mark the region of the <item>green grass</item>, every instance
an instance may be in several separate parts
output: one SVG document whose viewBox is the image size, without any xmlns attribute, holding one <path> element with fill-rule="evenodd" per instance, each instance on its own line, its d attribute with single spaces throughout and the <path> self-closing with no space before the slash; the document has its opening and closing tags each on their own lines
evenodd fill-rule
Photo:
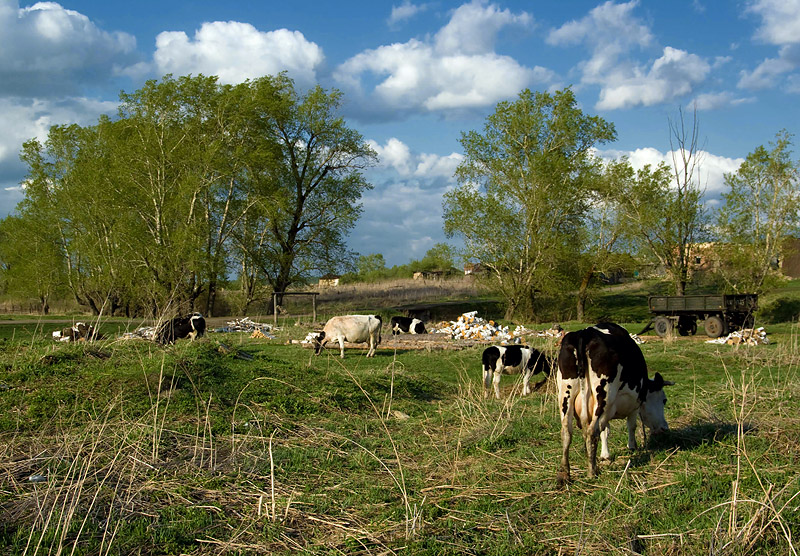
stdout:
<svg viewBox="0 0 800 556">
<path fill-rule="evenodd" d="M 502 401 L 484 400 L 480 375 L 481 345 L 459 351 L 390 350 L 387 337 L 375 358 L 362 357 L 366 350 L 348 349 L 343 361 L 333 349 L 320 356 L 284 340 L 304 338 L 308 328 L 294 327 L 282 331 L 277 340 L 252 340 L 245 334 L 209 335 L 201 341 L 163 348 L 144 341 L 107 340 L 90 344 L 55 344 L 44 333 L 5 333 L 0 344 L 0 553 L 33 555 L 72 551 L 78 554 L 581 554 L 793 554 L 800 535 L 800 381 L 800 328 L 789 322 L 768 327 L 770 345 L 745 347 L 707 344 L 703 335 L 666 341 L 650 336 L 642 348 L 651 370 L 673 380 L 666 412 L 672 431 L 628 454 L 624 422 L 613 422 L 610 440 L 612 461 L 602 464 L 600 477 L 590 480 L 580 434 L 574 438 L 571 454 L 574 481 L 563 491 L 555 487 L 560 454 L 560 426 L 552 384 L 522 399 L 514 376 L 502 379 Z M 634 301 L 606 299 L 608 313 L 624 317 Z M 632 332 L 643 323 L 633 311 L 624 322 Z M 552 342 L 536 337 L 531 343 L 554 354 Z M 218 341 L 234 348 L 230 353 L 219 352 Z M 47 476 L 44 482 L 29 482 L 31 475 Z M 237 358 L 237 349 L 253 359 Z"/>
</svg>

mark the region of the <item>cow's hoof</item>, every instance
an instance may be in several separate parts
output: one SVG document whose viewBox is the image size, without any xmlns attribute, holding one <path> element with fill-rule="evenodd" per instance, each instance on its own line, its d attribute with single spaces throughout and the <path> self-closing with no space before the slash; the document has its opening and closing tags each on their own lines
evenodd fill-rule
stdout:
<svg viewBox="0 0 800 556">
<path fill-rule="evenodd" d="M 560 471 L 557 475 L 556 482 L 557 488 L 561 489 L 566 487 L 570 480 L 570 475 L 566 472 Z"/>
</svg>

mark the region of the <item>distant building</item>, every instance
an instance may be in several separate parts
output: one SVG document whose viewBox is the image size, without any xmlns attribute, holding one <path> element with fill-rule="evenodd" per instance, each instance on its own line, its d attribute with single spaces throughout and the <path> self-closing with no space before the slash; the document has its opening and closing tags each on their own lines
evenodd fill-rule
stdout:
<svg viewBox="0 0 800 556">
<path fill-rule="evenodd" d="M 485 266 L 480 263 L 466 263 L 463 268 L 465 276 L 474 275 L 479 275 L 484 274 L 489 271 Z"/>
<path fill-rule="evenodd" d="M 318 286 L 321 288 L 332 287 L 337 287 L 339 284 L 340 276 L 331 274 L 327 274 L 319 278 Z"/>
<path fill-rule="evenodd" d="M 439 280 L 444 276 L 444 271 L 438 270 L 432 271 L 418 271 L 413 274 L 413 280 Z"/>
</svg>

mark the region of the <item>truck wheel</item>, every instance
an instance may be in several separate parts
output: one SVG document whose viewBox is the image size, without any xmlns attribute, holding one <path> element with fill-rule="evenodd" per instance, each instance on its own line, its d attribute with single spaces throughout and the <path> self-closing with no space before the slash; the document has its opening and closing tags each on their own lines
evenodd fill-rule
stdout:
<svg viewBox="0 0 800 556">
<path fill-rule="evenodd" d="M 671 334 L 673 328 L 672 323 L 668 318 L 664 317 L 657 317 L 654 321 L 654 328 L 657 335 L 663 338 Z"/>
<path fill-rule="evenodd" d="M 723 335 L 725 330 L 725 325 L 722 319 L 718 316 L 710 316 L 704 320 L 704 325 L 705 331 L 707 335 L 712 338 L 717 338 Z"/>
</svg>

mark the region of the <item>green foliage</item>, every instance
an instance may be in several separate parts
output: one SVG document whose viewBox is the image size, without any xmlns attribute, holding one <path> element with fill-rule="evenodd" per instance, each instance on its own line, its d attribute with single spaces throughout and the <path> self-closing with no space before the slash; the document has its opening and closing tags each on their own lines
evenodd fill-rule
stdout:
<svg viewBox="0 0 800 556">
<path fill-rule="evenodd" d="M 364 140 L 337 115 L 342 94 L 317 88 L 301 96 L 285 74 L 232 86 L 219 84 L 216 77 L 168 77 L 150 81 L 134 93 L 122 93 L 118 118 L 103 118 L 93 127 L 53 126 L 44 145 L 33 139 L 25 144 L 22 159 L 29 166 L 24 199 L 0 231 L 7 238 L 0 255 L 10 290 L 39 298 L 45 312 L 48 298 L 60 288 L 69 290 L 77 302 L 97 313 L 155 315 L 185 311 L 204 299 L 204 313 L 212 312 L 217 290 L 235 268 L 239 271 L 245 307 L 269 288 L 280 292 L 322 270 L 348 266 L 350 258 L 343 241 L 360 213 L 359 196 L 371 187 L 359 172 L 376 158 Z"/>
<path fill-rule="evenodd" d="M 455 173 L 460 186 L 444 196 L 445 233 L 450 237 L 457 235 L 465 240 L 464 259 L 479 262 L 490 269 L 495 285 L 507 303 L 507 318 L 516 315 L 531 317 L 536 292 L 552 293 L 572 285 L 565 268 L 575 255 L 575 240 L 581 219 L 587 210 L 590 187 L 597 169 L 590 152 L 593 146 L 613 140 L 615 136 L 614 126 L 598 117 L 586 115 L 579 109 L 573 91 L 567 89 L 553 94 L 524 90 L 515 102 L 501 102 L 487 119 L 482 133 L 474 131 L 462 134 L 461 142 L 466 156 Z"/>
<path fill-rule="evenodd" d="M 778 133 L 770 149 L 760 146 L 750 153 L 736 172 L 725 176 L 725 181 L 730 190 L 722 195 L 725 202 L 718 214 L 718 226 L 720 239 L 721 265 L 719 275 L 729 289 L 737 293 L 746 292 L 761 292 L 774 285 L 775 263 L 782 254 L 781 249 L 786 238 L 797 234 L 800 229 L 797 217 L 800 206 L 800 161 L 791 160 L 792 135 L 785 131 Z"/>
</svg>

